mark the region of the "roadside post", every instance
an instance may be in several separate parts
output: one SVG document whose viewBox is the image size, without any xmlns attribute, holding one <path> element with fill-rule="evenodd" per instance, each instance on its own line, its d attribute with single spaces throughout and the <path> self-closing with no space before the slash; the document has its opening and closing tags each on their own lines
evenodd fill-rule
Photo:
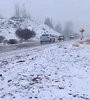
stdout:
<svg viewBox="0 0 90 100">
<path fill-rule="evenodd" d="M 81 31 L 80 29 L 81 37 L 81 41 L 83 38 L 83 34 L 85 31 L 83 28 Z"/>
</svg>

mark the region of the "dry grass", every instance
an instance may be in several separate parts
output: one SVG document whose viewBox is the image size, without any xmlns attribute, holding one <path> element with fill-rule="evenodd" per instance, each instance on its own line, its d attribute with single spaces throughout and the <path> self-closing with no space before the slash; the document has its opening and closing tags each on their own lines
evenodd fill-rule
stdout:
<svg viewBox="0 0 90 100">
<path fill-rule="evenodd" d="M 84 41 L 78 41 L 78 43 L 83 44 L 84 44 Z"/>
<path fill-rule="evenodd" d="M 75 43 L 77 44 L 73 44 L 74 47 L 79 47 L 79 44 Z"/>
<path fill-rule="evenodd" d="M 90 39 L 86 39 L 85 42 L 86 44 L 90 44 Z"/>
</svg>

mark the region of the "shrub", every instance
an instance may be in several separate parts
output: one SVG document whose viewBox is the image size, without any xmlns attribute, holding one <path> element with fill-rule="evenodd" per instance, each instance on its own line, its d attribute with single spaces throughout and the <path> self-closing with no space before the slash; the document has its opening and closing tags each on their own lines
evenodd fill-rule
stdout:
<svg viewBox="0 0 90 100">
<path fill-rule="evenodd" d="M 78 41 L 79 44 L 84 44 L 84 41 Z"/>
<path fill-rule="evenodd" d="M 85 40 L 86 44 L 90 44 L 90 39 L 87 39 Z"/>
<path fill-rule="evenodd" d="M 17 29 L 15 33 L 18 38 L 21 38 L 22 36 L 22 31 L 21 33 L 22 29 L 20 28 L 18 29 Z"/>
<path fill-rule="evenodd" d="M 6 38 L 4 36 L 0 36 L 0 43 Z"/>
<path fill-rule="evenodd" d="M 35 32 L 28 29 L 25 29 L 21 30 L 23 29 L 19 29 L 15 32 L 17 33 L 15 33 L 18 38 L 27 40 L 35 36 L 37 34 Z"/>
<path fill-rule="evenodd" d="M 9 39 L 8 42 L 8 44 L 17 44 L 17 40 L 15 39 Z"/>
<path fill-rule="evenodd" d="M 79 47 L 79 44 L 75 43 L 77 44 L 73 44 L 74 47 Z"/>
</svg>

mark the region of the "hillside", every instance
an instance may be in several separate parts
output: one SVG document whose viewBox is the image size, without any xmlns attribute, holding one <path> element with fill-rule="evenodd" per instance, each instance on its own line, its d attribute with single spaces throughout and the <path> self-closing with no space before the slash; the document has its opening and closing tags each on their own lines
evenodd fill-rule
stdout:
<svg viewBox="0 0 90 100">
<path fill-rule="evenodd" d="M 0 19 L 0 35 L 3 35 L 6 39 L 10 39 L 13 38 L 17 39 L 16 34 L 15 36 L 15 31 L 19 28 L 27 28 L 35 31 L 36 33 L 36 37 L 39 38 L 41 34 L 48 33 L 55 35 L 59 35 L 60 34 L 56 32 L 52 29 L 42 23 L 39 23 L 30 19 L 21 18 L 17 18 L 11 17 L 13 18 L 5 19 Z"/>
</svg>

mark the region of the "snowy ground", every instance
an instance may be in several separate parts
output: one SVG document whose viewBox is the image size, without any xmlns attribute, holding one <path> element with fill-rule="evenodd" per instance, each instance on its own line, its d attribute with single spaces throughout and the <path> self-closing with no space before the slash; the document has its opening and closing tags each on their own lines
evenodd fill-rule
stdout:
<svg viewBox="0 0 90 100">
<path fill-rule="evenodd" d="M 10 52 L 11 53 L 6 53 L 0 54 L 0 100 L 90 100 L 90 45 L 85 43 L 83 44 L 81 44 L 77 42 L 71 42 L 69 41 L 68 43 L 64 42 L 58 43 L 53 45 L 53 44 L 48 47 L 49 46 L 39 47 L 35 47 L 37 48 L 23 50 Z M 78 47 L 77 45 L 78 43 Z"/>
</svg>

